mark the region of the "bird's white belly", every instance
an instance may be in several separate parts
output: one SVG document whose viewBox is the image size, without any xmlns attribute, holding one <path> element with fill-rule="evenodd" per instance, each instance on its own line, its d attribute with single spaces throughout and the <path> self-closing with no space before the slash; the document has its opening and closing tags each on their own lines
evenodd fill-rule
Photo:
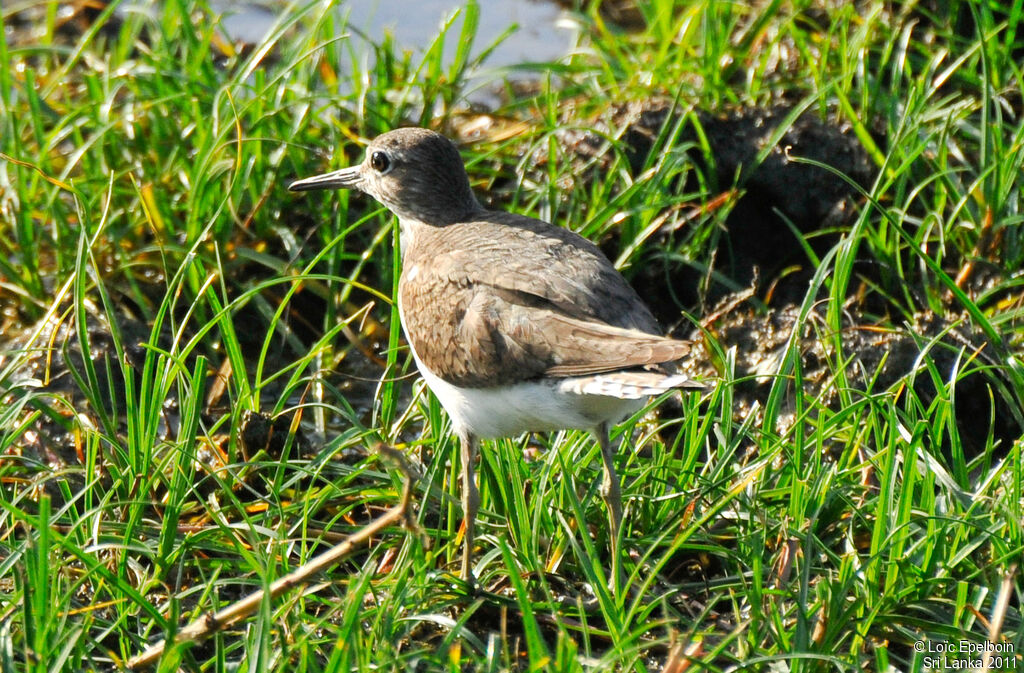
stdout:
<svg viewBox="0 0 1024 673">
<path fill-rule="evenodd" d="M 454 426 L 484 439 L 515 436 L 528 432 L 543 432 L 564 429 L 592 429 L 604 422 L 617 422 L 643 407 L 644 400 L 628 399 L 624 400 L 609 396 L 582 394 L 565 390 L 566 386 L 554 381 L 540 381 L 522 382 L 506 386 L 485 388 L 466 388 L 458 387 L 444 381 L 424 368 L 417 360 L 417 365 L 428 386 L 438 399 L 452 420 Z"/>
</svg>

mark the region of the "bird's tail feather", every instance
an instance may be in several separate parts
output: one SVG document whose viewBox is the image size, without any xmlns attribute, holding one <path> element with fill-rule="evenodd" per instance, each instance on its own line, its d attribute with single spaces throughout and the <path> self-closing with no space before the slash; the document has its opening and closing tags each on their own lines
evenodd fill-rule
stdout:
<svg viewBox="0 0 1024 673">
<path fill-rule="evenodd" d="M 623 399 L 639 399 L 660 394 L 674 388 L 704 388 L 703 384 L 683 374 L 666 374 L 655 372 L 629 371 L 570 378 L 563 381 L 560 386 L 563 391 L 584 394 L 605 396 Z"/>
</svg>

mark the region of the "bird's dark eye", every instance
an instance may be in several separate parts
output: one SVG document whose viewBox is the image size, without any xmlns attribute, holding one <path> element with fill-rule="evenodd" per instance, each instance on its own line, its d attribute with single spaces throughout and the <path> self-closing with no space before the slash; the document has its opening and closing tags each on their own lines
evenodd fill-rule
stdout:
<svg viewBox="0 0 1024 673">
<path fill-rule="evenodd" d="M 392 167 L 391 159 L 386 152 L 380 151 L 375 151 L 371 154 L 370 161 L 371 167 L 378 172 L 382 174 L 387 173 Z"/>
</svg>

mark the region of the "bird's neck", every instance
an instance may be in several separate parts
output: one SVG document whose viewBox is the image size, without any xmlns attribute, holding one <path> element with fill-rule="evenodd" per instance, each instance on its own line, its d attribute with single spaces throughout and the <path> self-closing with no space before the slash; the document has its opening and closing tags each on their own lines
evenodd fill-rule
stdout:
<svg viewBox="0 0 1024 673">
<path fill-rule="evenodd" d="M 429 219 L 398 214 L 399 228 L 399 243 L 403 259 L 414 246 L 421 245 L 425 239 L 438 234 L 441 229 L 460 223 L 464 223 L 478 219 L 489 212 L 474 199 L 472 205 L 457 213 L 451 213 L 451 217 L 441 218 L 433 217 Z"/>
<path fill-rule="evenodd" d="M 431 226 L 420 221 L 408 218 L 399 218 L 399 243 L 401 255 L 404 262 L 410 250 L 423 238 L 424 234 L 429 235 L 429 230 Z"/>
</svg>

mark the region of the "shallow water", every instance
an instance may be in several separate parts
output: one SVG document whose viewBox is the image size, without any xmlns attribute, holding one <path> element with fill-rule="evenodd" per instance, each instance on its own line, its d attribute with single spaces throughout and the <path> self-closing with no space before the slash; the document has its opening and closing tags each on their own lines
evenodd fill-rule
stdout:
<svg viewBox="0 0 1024 673">
<path fill-rule="evenodd" d="M 568 52 L 575 40 L 571 23 L 565 20 L 565 13 L 555 3 L 539 0 L 482 0 L 480 7 L 479 24 L 472 52 L 475 56 L 488 47 L 512 25 L 519 27 L 498 46 L 483 64 L 483 70 L 505 68 L 522 64 L 557 60 Z M 409 49 L 420 55 L 436 36 L 446 20 L 466 4 L 457 0 L 422 0 L 415 2 L 392 0 L 357 0 L 340 4 L 338 11 L 348 18 L 348 23 L 371 40 L 378 41 L 387 33 L 391 34 L 400 49 Z M 271 0 L 263 4 L 216 3 L 212 6 L 225 14 L 222 25 L 232 38 L 252 43 L 258 42 L 274 23 L 280 11 L 284 11 L 286 3 Z M 444 49 L 446 63 L 453 59 L 457 46 L 456 41 L 464 17 L 460 15 L 450 30 Z M 353 41 L 367 54 L 371 54 L 371 48 L 353 32 Z M 481 102 L 487 93 L 473 95 L 475 102 Z"/>
</svg>

